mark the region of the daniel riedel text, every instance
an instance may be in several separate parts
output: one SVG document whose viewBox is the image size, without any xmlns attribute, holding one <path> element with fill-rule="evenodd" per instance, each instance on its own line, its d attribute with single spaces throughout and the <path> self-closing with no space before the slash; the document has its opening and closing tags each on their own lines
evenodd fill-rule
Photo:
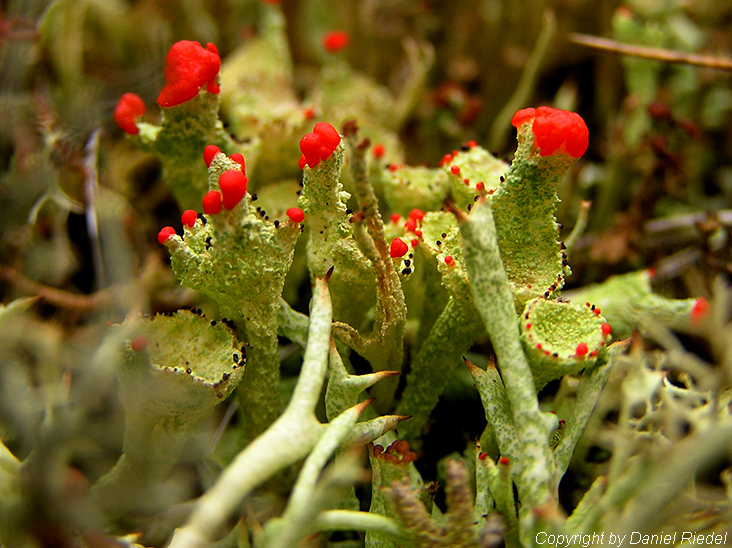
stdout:
<svg viewBox="0 0 732 548">
<path fill-rule="evenodd" d="M 540 531 L 536 536 L 536 544 L 541 545 L 553 546 L 560 548 L 574 546 L 580 546 L 584 548 L 591 546 L 615 546 L 646 545 L 669 545 L 673 546 L 686 544 L 691 545 L 727 545 L 727 531 L 723 534 L 717 533 L 680 532 L 653 534 L 642 534 L 638 532 L 633 532 L 629 534 L 601 533 L 567 535 L 563 534 L 550 534 Z"/>
</svg>

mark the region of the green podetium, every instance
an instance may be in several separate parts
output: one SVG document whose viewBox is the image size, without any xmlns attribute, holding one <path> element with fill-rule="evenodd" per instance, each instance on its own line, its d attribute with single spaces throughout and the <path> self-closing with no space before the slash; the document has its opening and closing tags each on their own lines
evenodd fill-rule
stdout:
<svg viewBox="0 0 732 548">
<path fill-rule="evenodd" d="M 558 241 L 558 225 L 554 216 L 558 202 L 556 187 L 567 171 L 587 147 L 587 129 L 581 118 L 573 113 L 541 107 L 519 111 L 512 120 L 518 128 L 519 147 L 514 160 L 504 179 L 506 165 L 473 143 L 443 157 L 441 166 L 448 179 L 455 212 L 462 217 L 480 195 L 490 207 L 495 228 L 495 239 L 512 297 L 514 315 L 521 314 L 520 337 L 534 377 L 533 391 L 566 374 L 576 374 L 596 362 L 604 353 L 611 328 L 599 314 L 599 310 L 556 300 L 569 270 L 562 243 Z M 474 303 L 475 279 L 466 268 L 464 245 L 447 213 L 427 212 L 421 225 L 422 249 L 436 258 L 443 285 L 448 290 L 449 300 L 417 355 L 399 409 L 400 413 L 415 415 L 414 426 L 405 423 L 400 434 L 411 440 L 417 436 L 442 391 L 444 373 L 483 331 Z"/>
<path fill-rule="evenodd" d="M 701 320 L 708 305 L 703 299 L 670 299 L 653 292 L 652 282 L 654 274 L 652 270 L 647 269 L 611 277 L 602 283 L 573 290 L 568 296 L 573 300 L 579 302 L 590 302 L 602 308 L 603 314 L 613 326 L 614 333 L 620 338 L 628 338 L 637 327 L 644 329 L 650 321 L 657 322 L 672 329 L 685 330 Z"/>
<path fill-rule="evenodd" d="M 365 153 L 368 141 L 359 139 L 356 123 L 344 123 L 345 143 L 332 125 L 320 122 L 301 141 L 303 176 L 303 189 L 299 202 L 308 218 L 309 237 L 307 250 L 310 272 L 315 278 L 334 266 L 331 282 L 334 311 L 336 336 L 370 362 L 375 371 L 399 371 L 403 360 L 403 339 L 406 311 L 400 280 L 393 263 L 373 190 L 368 181 Z M 349 151 L 349 161 L 360 211 L 352 217 L 345 204 L 349 196 L 343 189 L 339 178 L 347 143 Z M 387 408 L 397 383 L 387 381 L 376 388 L 377 405 Z M 366 314 L 372 307 L 374 311 L 370 326 L 366 321 Z M 365 330 L 371 331 L 368 335 L 361 334 Z"/>
<path fill-rule="evenodd" d="M 255 197 L 246 193 L 247 178 L 244 172 L 243 159 L 234 154 L 230 159 L 213 146 L 209 146 L 203 155 L 209 164 L 208 192 L 203 199 L 204 214 L 200 219 L 192 209 L 183 213 L 184 235 L 179 237 L 172 227 L 166 227 L 159 233 L 159 241 L 167 247 L 171 255 L 171 267 L 181 283 L 213 299 L 219 306 L 220 313 L 234 322 L 238 336 L 248 343 L 248 364 L 244 380 L 248 386 L 256 386 L 257 390 L 246 390 L 242 395 L 245 416 L 251 419 L 250 434 L 257 435 L 280 414 L 279 394 L 278 307 L 272 304 L 279 301 L 293 257 L 294 247 L 302 228 L 303 212 L 295 207 L 287 211 L 288 219 L 283 221 L 269 219 L 266 212 L 254 206 Z"/>
<path fill-rule="evenodd" d="M 491 196 L 491 202 L 499 246 L 507 276 L 514 292 L 517 310 L 521 311 L 529 300 L 538 297 L 556 297 L 563 286 L 565 276 L 571 273 L 558 238 L 559 227 L 555 217 L 556 208 L 559 201 L 556 191 L 557 186 L 568 170 L 585 151 L 588 143 L 588 131 L 581 117 L 574 113 L 543 107 L 519 110 L 511 121 L 518 131 L 518 150 L 504 181 Z"/>
<path fill-rule="evenodd" d="M 522 109 L 513 116 L 512 123 L 518 130 L 518 149 L 513 162 L 504 180 L 490 197 L 490 205 L 495 223 L 496 239 L 507 278 L 512 289 L 517 310 L 521 312 L 520 330 L 522 343 L 532 370 L 537 391 L 550 381 L 567 374 L 577 374 L 604 356 L 611 329 L 594 306 L 556 300 L 567 276 L 570 272 L 563 244 L 558 239 L 558 225 L 554 215 L 558 201 L 556 187 L 568 170 L 585 151 L 588 145 L 588 130 L 582 118 L 574 113 L 545 107 Z"/>
<path fill-rule="evenodd" d="M 325 123 L 318 123 L 312 132 L 303 137 L 300 146 L 303 153 L 300 164 L 303 169 L 303 188 L 298 204 L 306 214 L 309 237 L 307 245 L 308 263 L 312 278 L 323 277 L 331 267 L 335 267 L 330 282 L 335 319 L 358 327 L 364 319 L 364 312 L 373 306 L 376 288 L 374 267 L 359 247 L 354 237 L 354 230 L 346 204 L 351 195 L 343 189 L 340 177 L 345 155 L 345 144 L 335 128 Z"/>
</svg>

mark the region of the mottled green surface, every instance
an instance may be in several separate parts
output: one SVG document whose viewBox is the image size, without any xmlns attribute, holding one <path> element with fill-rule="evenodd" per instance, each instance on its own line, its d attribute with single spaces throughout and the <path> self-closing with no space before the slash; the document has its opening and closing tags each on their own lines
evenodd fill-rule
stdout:
<svg viewBox="0 0 732 548">
<path fill-rule="evenodd" d="M 358 246 L 353 236 L 353 230 L 347 212 L 346 202 L 350 196 L 344 189 L 340 181 L 340 173 L 344 160 L 345 144 L 341 143 L 333 154 L 314 168 L 306 167 L 303 173 L 303 189 L 298 203 L 305 213 L 309 236 L 307 247 L 308 264 L 312 277 L 322 277 L 332 266 L 334 270 L 330 282 L 333 298 L 334 318 L 358 328 L 364 320 L 366 312 L 374 305 L 376 293 L 376 274 L 373 266 Z"/>
<path fill-rule="evenodd" d="M 465 269 L 461 240 L 455 217 L 451 214 L 443 212 L 432 212 L 426 214 L 422 224 L 423 242 L 420 247 L 436 258 L 436 267 L 441 277 L 440 282 L 447 292 L 448 301 L 435 320 L 412 361 L 406 387 L 398 406 L 398 413 L 412 415 L 411 419 L 399 427 L 400 436 L 412 441 L 419 437 L 448 382 L 455 366 L 462 363 L 461 356 L 465 354 L 475 340 L 485 331 L 473 302 L 468 275 Z M 455 262 L 451 266 L 445 263 L 445 256 L 451 256 Z"/>
<path fill-rule="evenodd" d="M 603 283 L 584 287 L 570 292 L 567 296 L 577 303 L 590 302 L 600 309 L 613 329 L 613 334 L 618 338 L 626 338 L 639 326 L 643 327 L 650 322 L 658 322 L 665 326 L 676 329 L 688 329 L 690 325 L 690 313 L 697 299 L 671 299 L 654 292 L 651 284 L 652 276 L 648 270 L 644 270 L 611 277 Z"/>
<path fill-rule="evenodd" d="M 521 337 L 534 377 L 537 389 L 541 388 L 548 382 L 562 377 L 567 374 L 573 375 L 593 366 L 598 360 L 603 358 L 609 338 L 602 335 L 601 326 L 607 321 L 588 306 L 538 298 L 528 303 L 520 319 Z M 577 356 L 577 346 L 581 343 L 587 344 L 587 355 Z"/>
<path fill-rule="evenodd" d="M 145 349 L 134 350 L 126 341 L 122 359 L 117 369 L 121 399 L 125 412 L 125 430 L 122 455 L 113 469 L 96 484 L 93 495 L 105 512 L 114 517 L 139 510 L 154 511 L 166 506 L 165 492 L 156 493 L 158 482 L 163 481 L 177 462 L 184 444 L 203 418 L 234 389 L 243 377 L 245 366 L 239 343 L 230 329 L 222 324 L 212 325 L 209 320 L 190 311 L 182 310 L 170 316 L 160 315 L 149 318 L 128 319 L 136 336 L 145 338 Z"/>
<path fill-rule="evenodd" d="M 557 186 L 576 159 L 563 153 L 542 157 L 533 148 L 533 137 L 529 123 L 525 123 L 519 131 L 519 147 L 504 181 L 492 196 L 491 202 L 503 264 L 515 294 L 517 310 L 521 310 L 528 300 L 546 294 L 550 297 L 556 297 L 564 284 L 564 278 L 572 272 L 564 262 L 559 238 L 559 228 L 555 216 L 559 201 L 556 191 Z"/>
<path fill-rule="evenodd" d="M 466 150 L 462 149 L 454 151 L 451 155 L 451 160 L 445 163 L 442 169 L 446 173 L 448 180 L 448 186 L 451 198 L 460 208 L 466 208 L 473 203 L 475 198 L 480 193 L 476 186 L 482 182 L 486 193 L 491 194 L 498 188 L 509 167 L 507 163 L 497 158 L 480 146 L 471 146 Z M 454 167 L 460 168 L 458 173 L 453 172 Z"/>
<path fill-rule="evenodd" d="M 400 166 L 396 170 L 385 170 L 383 178 L 383 191 L 386 202 L 389 206 L 391 211 L 398 213 L 405 217 L 414 209 L 420 209 L 424 211 L 434 211 L 439 209 L 447 195 L 449 186 L 445 172 L 438 168 L 430 168 L 422 166 Z"/>
<path fill-rule="evenodd" d="M 135 332 L 145 337 L 147 341 L 145 350 L 138 353 L 127 347 L 124 360 L 118 371 L 122 401 L 126 408 L 135 413 L 142 412 L 163 415 L 174 416 L 208 410 L 228 396 L 241 379 L 245 368 L 245 357 L 241 351 L 241 345 L 227 326 L 220 322 L 215 325 L 209 320 L 188 310 L 182 310 L 171 316 L 157 315 L 147 319 L 139 319 Z M 240 358 L 236 361 L 232 358 L 235 353 Z"/>
<path fill-rule="evenodd" d="M 218 305 L 222 316 L 234 321 L 240 338 L 249 343 L 248 353 L 249 365 L 245 376 L 247 386 L 258 388 L 242 392 L 243 405 L 247 411 L 253 435 L 259 433 L 278 416 L 281 409 L 279 398 L 279 358 L 277 335 L 279 308 L 278 303 L 293 259 L 294 247 L 302 227 L 286 218 L 276 226 L 273 219 L 266 219 L 261 211 L 256 211 L 252 195 L 248 194 L 230 212 L 223 208 L 219 214 L 205 216 L 206 224 L 199 219 L 192 228 L 185 227 L 183 237 L 174 234 L 166 243 L 171 255 L 171 267 L 181 283 L 213 299 Z M 240 169 L 239 165 L 222 154 L 217 154 L 209 169 L 209 188 L 217 189 L 219 175 L 229 169 Z"/>
<path fill-rule="evenodd" d="M 164 180 L 172 192 L 181 210 L 188 209 L 200 209 L 201 199 L 207 190 L 206 185 L 206 165 L 203 160 L 203 152 L 205 147 L 212 144 L 229 154 L 239 152 L 249 156 L 254 145 L 236 145 L 224 128 L 218 114 L 220 96 L 201 90 L 193 99 L 179 105 L 162 109 L 162 120 L 159 127 L 142 124 L 139 136 L 131 138 L 138 141 L 142 149 L 153 152 L 161 160 Z"/>
</svg>

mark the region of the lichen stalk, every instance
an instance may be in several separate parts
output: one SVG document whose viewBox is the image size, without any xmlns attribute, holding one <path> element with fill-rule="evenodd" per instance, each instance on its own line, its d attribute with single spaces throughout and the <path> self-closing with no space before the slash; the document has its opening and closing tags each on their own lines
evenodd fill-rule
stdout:
<svg viewBox="0 0 732 548">
<path fill-rule="evenodd" d="M 217 533 L 243 499 L 256 487 L 285 467 L 297 461 L 309 453 L 322 433 L 322 427 L 315 415 L 315 407 L 321 391 L 327 368 L 332 310 L 326 279 L 317 279 L 312 304 L 308 342 L 300 376 L 291 400 L 282 416 L 260 436 L 251 442 L 226 468 L 216 482 L 198 501 L 186 525 L 176 531 L 169 548 L 202 548 L 210 545 Z"/>
<path fill-rule="evenodd" d="M 511 407 L 507 398 L 505 386 L 498 371 L 493 363 L 489 362 L 485 370 L 480 368 L 465 360 L 479 392 L 484 409 L 489 431 L 497 445 L 500 455 L 515 461 L 520 457 L 520 449 L 518 445 L 518 436 L 511 412 Z"/>
<path fill-rule="evenodd" d="M 460 357 L 484 330 L 482 323 L 475 316 L 471 316 L 469 311 L 476 311 L 472 303 L 457 299 L 451 296 L 446 306 L 438 318 L 413 361 L 411 370 L 407 376 L 407 384 L 398 406 L 398 413 L 413 416 L 410 420 L 402 425 L 399 430 L 400 436 L 410 441 L 419 437 L 432 411 L 435 407 L 454 367 L 459 363 Z"/>
<path fill-rule="evenodd" d="M 526 516 L 528 510 L 553 501 L 552 486 L 554 465 L 549 445 L 549 437 L 556 425 L 556 419 L 545 415 L 539 409 L 533 377 L 521 345 L 516 313 L 513 303 L 513 293 L 502 261 L 491 207 L 485 199 L 480 198 L 470 214 L 461 224 L 466 265 L 470 276 L 474 300 L 478 311 L 485 325 L 494 348 L 517 430 L 521 459 L 516 464 L 520 470 L 516 479 L 520 497 Z"/>
<path fill-rule="evenodd" d="M 557 487 L 568 467 L 575 447 L 583 433 L 609 375 L 615 360 L 620 353 L 627 347 L 628 341 L 621 341 L 611 346 L 606 359 L 607 363 L 599 363 L 594 367 L 584 373 L 580 382 L 576 399 L 571 412 L 571 419 L 566 428 L 558 445 L 554 450 L 555 466 L 555 477 L 554 482 Z"/>
<path fill-rule="evenodd" d="M 331 421 L 305 461 L 290 496 L 287 507 L 280 521 L 269 522 L 270 530 L 274 531 L 266 545 L 270 548 L 286 548 L 296 545 L 298 541 L 311 531 L 313 521 L 320 511 L 336 505 L 338 501 L 331 498 L 338 485 L 330 487 L 327 484 L 318 489 L 318 482 L 325 467 L 335 452 L 343 443 L 364 409 L 373 401 L 367 400 L 346 410 Z M 339 459 L 334 466 L 348 469 L 358 467 L 352 457 L 349 464 L 349 459 Z M 278 529 L 279 524 L 287 526 Z M 329 499 L 322 495 L 330 494 Z"/>
<path fill-rule="evenodd" d="M 376 273 L 377 292 L 375 320 L 370 340 L 365 341 L 365 346 L 356 350 L 364 353 L 376 371 L 401 371 L 403 357 L 403 340 L 407 311 L 400 280 L 390 256 L 389 247 L 385 236 L 383 223 L 374 191 L 368 180 L 364 142 L 360 142 L 354 122 L 345 124 L 344 131 L 349 150 L 349 160 L 357 198 L 368 233 L 378 253 L 378 260 L 372 262 Z M 391 382 L 379 383 L 378 388 L 379 402 L 382 407 L 389 408 L 397 380 Z"/>
</svg>

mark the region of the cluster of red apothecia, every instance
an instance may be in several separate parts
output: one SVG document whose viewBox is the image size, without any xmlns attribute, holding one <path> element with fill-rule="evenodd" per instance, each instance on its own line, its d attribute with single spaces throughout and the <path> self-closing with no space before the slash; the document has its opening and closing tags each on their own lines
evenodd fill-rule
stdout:
<svg viewBox="0 0 732 548">
<path fill-rule="evenodd" d="M 341 141 L 340 133 L 330 124 L 323 122 L 318 122 L 311 133 L 306 134 L 300 141 L 300 149 L 302 153 L 299 163 L 300 168 L 303 169 L 306 165 L 312 168 L 316 167 L 320 162 L 328 158 L 337 148 Z"/>
<path fill-rule="evenodd" d="M 218 94 L 220 90 L 217 79 L 221 63 L 217 48 L 213 43 L 208 43 L 204 49 L 198 42 L 184 40 L 173 44 L 166 58 L 166 64 L 164 72 L 166 84 L 156 100 L 161 107 L 168 108 L 182 104 L 194 98 L 202 87 L 206 86 L 208 93 Z M 145 104 L 139 96 L 133 93 L 125 93 L 114 110 L 114 120 L 121 129 L 129 134 L 135 135 L 140 133 L 135 121 L 145 113 Z"/>
<path fill-rule="evenodd" d="M 373 455 L 376 458 L 380 458 L 386 461 L 398 464 L 407 464 L 414 461 L 417 457 L 417 455 L 414 451 L 410 450 L 409 442 L 405 440 L 397 440 L 391 444 L 385 449 L 379 445 L 374 446 Z"/>
<path fill-rule="evenodd" d="M 218 78 L 221 62 L 217 47 L 212 43 L 207 43 L 205 48 L 195 41 L 182 40 L 173 44 L 167 55 L 164 73 L 166 83 L 157 99 L 158 105 L 165 108 L 173 107 L 193 99 L 204 85 L 209 93 L 219 94 Z M 139 96 L 133 93 L 125 93 L 114 110 L 114 120 L 121 129 L 130 135 L 136 135 L 140 132 L 135 121 L 147 111 L 144 102 Z M 325 34 L 322 41 L 323 49 L 329 53 L 336 53 L 344 49 L 350 42 L 350 35 L 344 31 L 336 30 Z M 263 0 L 267 3 L 278 4 L 280 0 Z"/>
<path fill-rule="evenodd" d="M 517 111 L 514 115 L 511 122 L 514 127 L 519 128 L 526 122 L 532 122 L 532 132 L 535 138 L 534 146 L 539 149 L 540 156 L 547 156 L 559 151 L 563 151 L 575 158 L 581 157 L 587 149 L 589 142 L 589 131 L 582 117 L 578 113 L 543 106 L 536 108 L 528 108 Z"/>
<path fill-rule="evenodd" d="M 234 209 L 242 200 L 246 194 L 247 190 L 248 179 L 245 173 L 245 162 L 242 154 L 236 153 L 228 157 L 240 165 L 240 169 L 227 170 L 219 176 L 219 190 L 212 190 L 205 194 L 202 200 L 203 212 L 207 215 L 216 215 L 224 209 L 228 211 Z M 193 228 L 200 217 L 195 210 L 185 210 L 181 217 L 182 224 L 189 228 Z M 216 145 L 208 145 L 204 150 L 203 157 L 208 168 L 216 155 L 222 152 Z M 304 212 L 299 208 L 294 207 L 288 209 L 286 214 L 293 223 L 301 223 L 304 219 Z M 159 244 L 165 244 L 172 235 L 176 233 L 174 227 L 166 226 L 158 233 L 158 240 Z M 279 222 L 275 220 L 275 226 L 279 226 Z"/>
</svg>

